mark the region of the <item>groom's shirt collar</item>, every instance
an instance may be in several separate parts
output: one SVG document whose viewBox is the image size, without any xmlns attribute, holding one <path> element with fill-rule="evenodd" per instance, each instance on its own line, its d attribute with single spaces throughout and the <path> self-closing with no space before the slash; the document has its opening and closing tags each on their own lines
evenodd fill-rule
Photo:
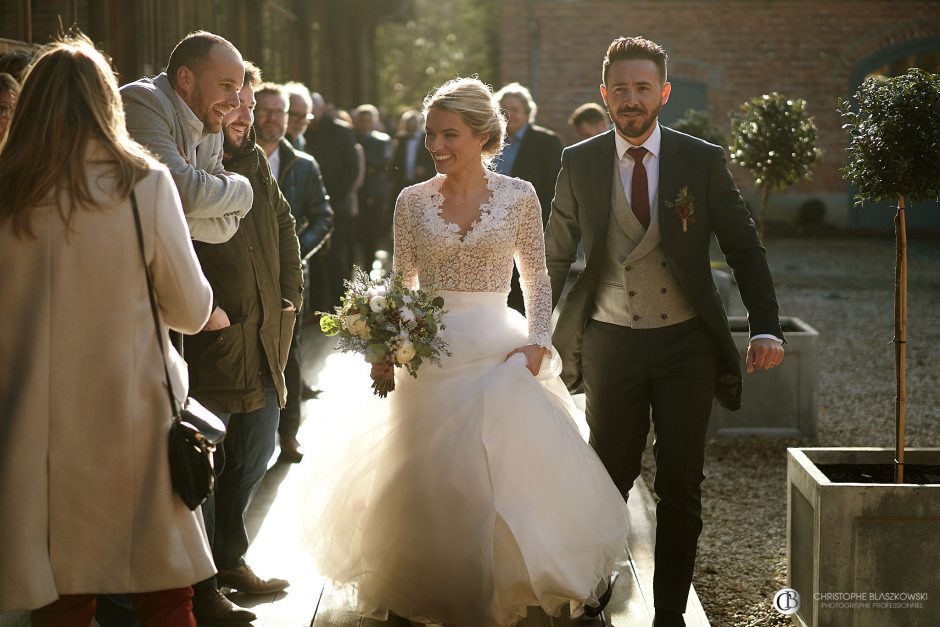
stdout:
<svg viewBox="0 0 940 627">
<path fill-rule="evenodd" d="M 656 126 L 653 132 L 640 146 L 646 148 L 653 158 L 659 159 L 660 154 L 662 137 L 661 128 L 657 120 Z M 618 160 L 622 161 L 628 149 L 634 147 L 631 143 L 620 134 L 615 128 L 615 135 L 616 151 Z"/>
</svg>

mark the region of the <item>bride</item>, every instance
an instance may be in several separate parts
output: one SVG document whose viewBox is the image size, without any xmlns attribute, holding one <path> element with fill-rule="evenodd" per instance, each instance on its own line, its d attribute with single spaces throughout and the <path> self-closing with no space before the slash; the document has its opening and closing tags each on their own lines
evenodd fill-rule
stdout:
<svg viewBox="0 0 940 627">
<path fill-rule="evenodd" d="M 359 613 L 384 620 L 391 613 L 420 622 L 475 627 L 510 625 L 524 618 L 533 605 L 556 617 L 566 605 L 573 615 L 596 615 L 609 597 L 608 575 L 627 544 L 627 505 L 591 448 L 583 440 L 571 415 L 577 411 L 559 377 L 560 360 L 551 347 L 551 297 L 538 199 L 530 183 L 493 172 L 489 166 L 504 144 L 505 121 L 489 88 L 476 79 L 456 78 L 437 89 L 425 99 L 426 143 L 439 175 L 404 190 L 397 200 L 394 222 L 394 269 L 403 274 L 406 286 L 436 291 L 445 300 L 445 337 L 453 357 L 444 357 L 442 369 L 426 363 L 415 380 L 386 363 L 373 366 L 372 378 L 396 376 L 396 390 L 381 404 L 382 416 L 369 435 L 356 441 L 318 522 L 313 543 L 322 574 L 354 590 Z M 506 306 L 514 259 L 521 275 L 527 319 Z"/>
</svg>

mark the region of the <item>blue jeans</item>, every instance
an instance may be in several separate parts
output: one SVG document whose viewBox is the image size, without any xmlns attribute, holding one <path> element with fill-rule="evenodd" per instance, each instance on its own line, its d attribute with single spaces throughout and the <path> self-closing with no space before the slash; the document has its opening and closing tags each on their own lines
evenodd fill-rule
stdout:
<svg viewBox="0 0 940 627">
<path fill-rule="evenodd" d="M 227 425 L 227 432 L 222 444 L 216 451 L 214 461 L 217 478 L 215 491 L 202 506 L 206 530 L 217 569 L 221 571 L 235 568 L 244 563 L 244 556 L 250 543 L 245 526 L 245 516 L 252 499 L 264 476 L 269 461 L 273 454 L 280 413 L 276 390 L 269 376 L 264 383 L 265 405 L 248 413 L 219 414 L 219 418 Z M 213 576 L 192 586 L 197 590 L 218 587 Z"/>
<path fill-rule="evenodd" d="M 244 563 L 244 557 L 250 543 L 245 525 L 245 516 L 252 500 L 266 472 L 268 463 L 274 452 L 280 412 L 276 390 L 269 377 L 264 384 L 265 404 L 259 409 L 245 413 L 220 415 L 220 419 L 227 424 L 227 433 L 223 442 L 224 456 L 224 469 L 218 479 L 214 496 L 214 534 L 210 535 L 216 567 L 221 571 L 235 568 Z"/>
</svg>

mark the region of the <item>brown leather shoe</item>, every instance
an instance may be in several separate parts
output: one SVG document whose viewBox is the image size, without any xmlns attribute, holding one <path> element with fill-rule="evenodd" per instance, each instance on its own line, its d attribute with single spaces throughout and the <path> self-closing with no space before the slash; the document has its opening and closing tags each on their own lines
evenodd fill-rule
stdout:
<svg viewBox="0 0 940 627">
<path fill-rule="evenodd" d="M 290 463 L 300 463 L 303 458 L 303 454 L 300 450 L 300 444 L 295 437 L 282 437 L 280 440 L 280 444 L 281 452 L 279 456 L 279 461 Z"/>
<path fill-rule="evenodd" d="M 252 612 L 236 605 L 223 595 L 221 591 L 216 588 L 209 589 L 205 588 L 195 588 L 193 599 L 193 613 L 198 622 L 213 625 L 245 625 L 256 619 L 256 615 Z"/>
<path fill-rule="evenodd" d="M 243 593 L 254 594 L 262 594 L 282 591 L 290 585 L 287 580 L 274 578 L 268 579 L 263 579 L 257 576 L 247 564 L 243 564 L 233 569 L 220 570 L 216 577 L 220 586 L 231 588 Z"/>
</svg>

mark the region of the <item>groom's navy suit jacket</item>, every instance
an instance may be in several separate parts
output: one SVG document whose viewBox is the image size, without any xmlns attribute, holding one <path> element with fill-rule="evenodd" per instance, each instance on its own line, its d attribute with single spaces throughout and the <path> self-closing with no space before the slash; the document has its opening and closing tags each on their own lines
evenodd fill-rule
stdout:
<svg viewBox="0 0 940 627">
<path fill-rule="evenodd" d="M 715 396 L 720 404 L 730 409 L 740 408 L 742 384 L 740 358 L 732 338 L 720 295 L 712 277 L 709 254 L 710 236 L 714 233 L 738 284 L 743 302 L 747 309 L 751 335 L 770 334 L 783 339 L 773 285 L 764 250 L 758 238 L 754 224 L 727 167 L 722 148 L 662 126 L 662 134 L 657 203 L 662 245 L 675 277 L 715 343 L 719 356 Z M 553 305 L 557 305 L 579 242 L 583 241 L 587 266 L 570 291 L 553 335 L 553 342 L 564 360 L 563 378 L 571 391 L 581 390 L 581 340 L 584 327 L 592 313 L 598 274 L 606 259 L 607 233 L 612 209 L 611 193 L 616 155 L 614 129 L 564 149 L 550 218 L 546 228 L 546 253 L 553 294 Z M 693 199 L 694 215 L 685 232 L 669 203 L 674 202 L 684 186 Z"/>
</svg>

